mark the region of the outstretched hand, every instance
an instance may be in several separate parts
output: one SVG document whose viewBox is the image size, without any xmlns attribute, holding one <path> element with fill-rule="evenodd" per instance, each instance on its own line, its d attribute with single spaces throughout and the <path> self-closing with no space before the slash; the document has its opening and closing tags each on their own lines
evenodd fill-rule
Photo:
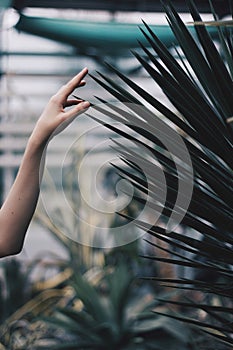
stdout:
<svg viewBox="0 0 233 350">
<path fill-rule="evenodd" d="M 40 189 L 40 181 L 43 173 L 43 169 L 46 152 L 46 146 L 51 137 L 62 130 L 79 114 L 83 112 L 90 106 L 89 102 L 76 99 L 68 99 L 73 92 L 75 88 L 85 85 L 84 79 L 88 71 L 86 67 L 66 84 L 51 98 L 37 122 L 33 131 L 28 141 L 20 167 L 14 183 L 3 205 L 0 210 L 0 225 L 1 229 L 0 236 L 0 257 L 16 254 L 20 252 L 23 246 L 25 235 L 37 205 Z M 72 107 L 67 109 L 65 107 Z"/>
<path fill-rule="evenodd" d="M 47 105 L 41 115 L 37 123 L 32 136 L 37 138 L 37 141 L 40 143 L 46 142 L 53 136 L 64 130 L 65 127 L 69 125 L 76 116 L 82 113 L 90 106 L 90 102 L 77 99 L 69 99 L 69 97 L 73 92 L 76 88 L 84 86 L 86 83 L 84 79 L 88 72 L 88 68 L 84 68 L 80 73 L 75 76 L 67 83 L 60 88 L 56 94 L 51 97 Z M 66 110 L 65 107 L 73 107 Z"/>
</svg>

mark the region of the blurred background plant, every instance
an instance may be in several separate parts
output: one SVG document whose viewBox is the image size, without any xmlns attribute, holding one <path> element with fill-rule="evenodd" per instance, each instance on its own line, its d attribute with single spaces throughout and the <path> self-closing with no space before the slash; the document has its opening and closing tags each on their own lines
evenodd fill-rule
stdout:
<svg viewBox="0 0 233 350">
<path fill-rule="evenodd" d="M 53 349 L 153 349 L 173 348 L 174 342 L 177 349 L 188 349 L 190 344 L 190 331 L 188 327 L 184 333 L 184 326 L 177 322 L 170 322 L 162 316 L 155 317 L 152 311 L 158 302 L 154 300 L 154 295 L 147 292 L 139 286 L 133 272 L 124 262 L 115 267 L 107 266 L 101 271 L 97 281 L 93 285 L 93 277 L 89 281 L 87 274 L 83 276 L 78 273 L 75 274 L 72 283 L 75 292 L 75 296 L 71 305 L 64 308 L 57 309 L 52 317 L 45 319 L 52 327 L 64 329 L 73 336 L 70 341 L 55 345 Z"/>
<path fill-rule="evenodd" d="M 62 268 L 58 261 L 51 261 L 34 260 L 28 264 L 15 258 L 9 258 L 4 260 L 1 266 L 1 312 L 0 335 L 0 349 L 30 349 L 36 342 L 49 333 L 48 327 L 43 326 L 43 324 L 35 320 L 38 315 L 50 313 L 54 305 L 62 298 L 69 294 L 67 290 L 63 289 L 64 283 L 70 276 L 70 270 Z M 53 271 L 52 278 L 50 271 Z M 40 277 L 42 273 L 43 278 Z"/>
<path fill-rule="evenodd" d="M 23 270 L 23 268 L 19 262 L 15 259 L 9 259 L 1 263 L 1 271 L 2 279 L 0 282 L 0 300 L 1 298 L 0 307 L 0 321 L 1 323 L 28 300 L 30 292 L 27 288 L 29 284 L 29 273 Z"/>
<path fill-rule="evenodd" d="M 155 272 L 155 265 L 140 259 L 139 255 L 142 250 L 140 242 L 136 241 L 124 246 L 113 249 L 97 249 L 77 243 L 64 234 L 65 212 L 61 211 L 59 205 L 54 208 L 55 225 L 49 218 L 43 207 L 39 206 L 35 216 L 37 221 L 49 231 L 66 252 L 66 259 L 61 258 L 55 254 L 42 256 L 27 263 L 13 258 L 2 262 L 2 296 L 1 305 L 5 308 L 1 313 L 0 342 L 3 349 L 34 349 L 38 347 L 46 348 L 53 345 L 57 348 L 61 343 L 64 348 L 69 348 L 70 341 L 77 346 L 80 340 L 85 343 L 93 332 L 93 339 L 99 338 L 99 345 L 103 345 L 106 339 L 103 335 L 103 328 L 97 324 L 102 322 L 104 327 L 110 322 L 109 338 L 115 332 L 112 342 L 117 346 L 122 342 L 131 343 L 131 338 L 140 343 L 139 330 L 131 335 L 127 333 L 140 322 L 146 325 L 143 312 L 147 311 L 145 318 L 149 320 L 146 332 L 151 333 L 153 315 L 148 309 L 154 304 L 153 297 L 156 287 L 149 283 L 139 281 L 135 282 L 136 276 L 145 275 L 148 270 Z M 72 195 L 72 206 L 78 210 L 80 204 L 77 200 L 77 178 L 71 174 L 65 173 L 66 187 Z M 169 327 L 164 324 L 163 317 L 154 327 L 158 330 L 169 334 Z M 75 328 L 69 328 L 69 318 L 73 316 L 72 312 L 80 315 L 80 322 L 75 323 Z M 90 325 L 93 329 L 87 329 L 84 335 L 82 322 L 85 322 L 86 313 L 89 313 Z M 103 318 L 96 321 L 95 306 L 102 308 Z M 119 224 L 115 213 L 109 226 Z M 132 216 L 137 205 L 134 204 L 128 209 Z M 60 322 L 60 314 L 66 316 L 67 320 Z M 115 176 L 113 176 L 113 183 L 107 185 L 111 189 L 115 184 Z M 57 216 L 62 224 L 62 231 L 56 220 Z M 93 304 L 91 308 L 88 303 L 90 299 Z M 46 316 L 51 322 L 44 322 Z M 79 227 L 74 226 L 73 230 L 79 230 Z M 107 174 L 108 182 L 112 181 Z M 176 339 L 182 343 L 184 339 Z M 117 302 L 122 303 L 119 308 Z M 128 320 L 132 312 L 132 319 Z M 116 312 L 120 312 L 117 318 Z M 177 330 L 180 327 L 177 322 Z M 170 337 L 173 341 L 173 333 Z M 75 164 L 75 158 L 72 163 Z M 77 225 L 77 221 L 73 224 Z M 102 344 L 100 342 L 102 336 Z"/>
</svg>

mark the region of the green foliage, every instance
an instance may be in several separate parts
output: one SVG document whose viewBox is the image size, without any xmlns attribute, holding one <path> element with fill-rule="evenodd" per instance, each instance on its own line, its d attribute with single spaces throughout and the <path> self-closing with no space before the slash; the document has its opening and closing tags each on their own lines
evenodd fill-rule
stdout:
<svg viewBox="0 0 233 350">
<path fill-rule="evenodd" d="M 126 265 L 121 264 L 112 271 L 106 271 L 101 282 L 98 287 L 94 287 L 86 278 L 76 273 L 72 284 L 75 291 L 75 299 L 72 306 L 57 309 L 53 317 L 44 318 L 52 327 L 65 329 L 67 333 L 73 336 L 71 340 L 55 346 L 54 349 L 118 349 L 182 349 L 191 349 L 189 342 L 190 337 L 190 332 L 188 328 L 184 330 L 184 326 L 177 322 L 171 322 L 162 316 L 155 317 L 151 310 L 157 304 L 150 295 L 143 295 L 137 285 Z M 80 305 L 81 300 L 82 307 L 78 309 L 76 305 Z"/>
<path fill-rule="evenodd" d="M 189 269 L 188 277 L 179 276 L 175 279 L 153 278 L 174 289 L 201 293 L 204 300 L 201 304 L 190 301 L 185 303 L 177 302 L 181 307 L 187 307 L 192 317 L 185 317 L 175 314 L 169 316 L 175 319 L 182 319 L 189 323 L 194 324 L 232 345 L 233 265 L 233 238 L 232 234 L 233 220 L 233 160 L 232 155 L 233 133 L 233 88 L 232 73 L 233 62 L 232 29 L 224 25 L 215 27 L 219 37 L 218 46 L 212 40 L 193 2 L 189 0 L 190 12 L 195 22 L 196 37 L 194 38 L 173 7 L 171 1 L 164 6 L 169 24 L 175 35 L 181 51 L 174 49 L 174 54 L 166 48 L 146 23 L 141 29 L 151 48 L 141 45 L 142 52 L 132 52 L 154 82 L 158 85 L 174 107 L 168 107 L 142 87 L 113 67 L 108 67 L 120 80 L 110 78 L 105 74 L 98 73 L 100 77 L 92 76 L 94 80 L 115 98 L 120 104 L 108 103 L 99 97 L 100 105 L 96 104 L 92 108 L 121 124 L 116 126 L 111 122 L 105 122 L 92 116 L 96 120 L 123 137 L 132 141 L 133 148 L 126 147 L 119 141 L 116 145 L 121 158 L 127 166 L 127 171 L 118 167 L 120 174 L 140 190 L 143 197 L 137 199 L 156 210 L 163 207 L 161 219 L 155 226 L 145 221 L 135 220 L 137 225 L 162 242 L 166 242 L 170 258 L 162 258 L 158 256 L 151 256 L 147 258 L 177 267 L 184 267 Z M 183 230 L 174 226 L 170 233 L 164 226 L 173 215 L 181 178 L 189 187 L 189 166 L 182 157 L 182 152 L 178 154 L 170 154 L 157 133 L 156 127 L 160 118 L 174 128 L 182 139 L 189 153 L 194 173 L 193 192 L 188 210 L 181 206 L 175 210 L 185 214 L 182 223 Z M 164 206 L 159 189 L 161 185 L 155 175 L 157 164 L 154 160 L 158 160 L 167 180 L 167 196 Z M 134 164 L 143 162 L 150 171 L 147 181 L 143 180 L 143 170 Z M 197 319 L 199 310 L 204 310 L 205 316 L 201 321 Z M 152 189 L 146 201 L 144 196 L 148 194 L 149 184 Z M 121 126 L 131 129 L 134 135 Z M 176 147 L 175 140 L 170 139 L 171 143 Z M 179 174 L 176 165 L 179 164 L 181 172 Z M 134 176 L 136 168 L 138 175 Z"/>
<path fill-rule="evenodd" d="M 29 283 L 29 271 L 23 271 L 22 265 L 18 260 L 14 259 L 6 259 L 1 263 L 2 277 L 0 281 L 0 321 L 1 323 L 28 300 L 30 296 L 30 290 L 28 289 Z"/>
</svg>

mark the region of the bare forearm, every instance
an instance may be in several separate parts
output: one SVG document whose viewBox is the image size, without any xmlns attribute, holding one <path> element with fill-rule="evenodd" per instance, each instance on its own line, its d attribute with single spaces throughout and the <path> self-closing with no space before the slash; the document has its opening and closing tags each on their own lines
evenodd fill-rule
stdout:
<svg viewBox="0 0 233 350">
<path fill-rule="evenodd" d="M 1 229 L 0 240 L 0 256 L 4 256 L 13 254 L 17 254 L 21 250 L 27 230 L 35 210 L 37 204 L 40 188 L 40 176 L 42 176 L 43 171 L 46 146 L 37 144 L 32 137 L 28 142 L 22 162 L 13 186 L 0 211 L 0 225 Z"/>
</svg>

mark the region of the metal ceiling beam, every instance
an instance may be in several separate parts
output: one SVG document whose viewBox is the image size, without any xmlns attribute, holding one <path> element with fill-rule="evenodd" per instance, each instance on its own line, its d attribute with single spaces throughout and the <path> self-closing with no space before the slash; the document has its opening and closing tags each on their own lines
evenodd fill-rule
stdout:
<svg viewBox="0 0 233 350">
<path fill-rule="evenodd" d="M 20 11 L 27 7 L 52 8 L 70 8 L 77 9 L 100 10 L 105 10 L 113 12 L 120 11 L 129 11 L 152 12 L 163 12 L 163 9 L 160 0 L 117 0 L 119 1 L 111 0 L 65 0 L 12 0 L 12 7 Z M 217 14 L 222 17 L 230 13 L 229 0 L 212 0 L 213 5 Z M 209 0 L 196 0 L 195 2 L 199 11 L 205 13 L 209 13 L 210 9 Z M 177 10 L 180 12 L 188 12 L 188 7 L 186 1 L 182 0 L 173 0 L 172 2 Z"/>
</svg>

